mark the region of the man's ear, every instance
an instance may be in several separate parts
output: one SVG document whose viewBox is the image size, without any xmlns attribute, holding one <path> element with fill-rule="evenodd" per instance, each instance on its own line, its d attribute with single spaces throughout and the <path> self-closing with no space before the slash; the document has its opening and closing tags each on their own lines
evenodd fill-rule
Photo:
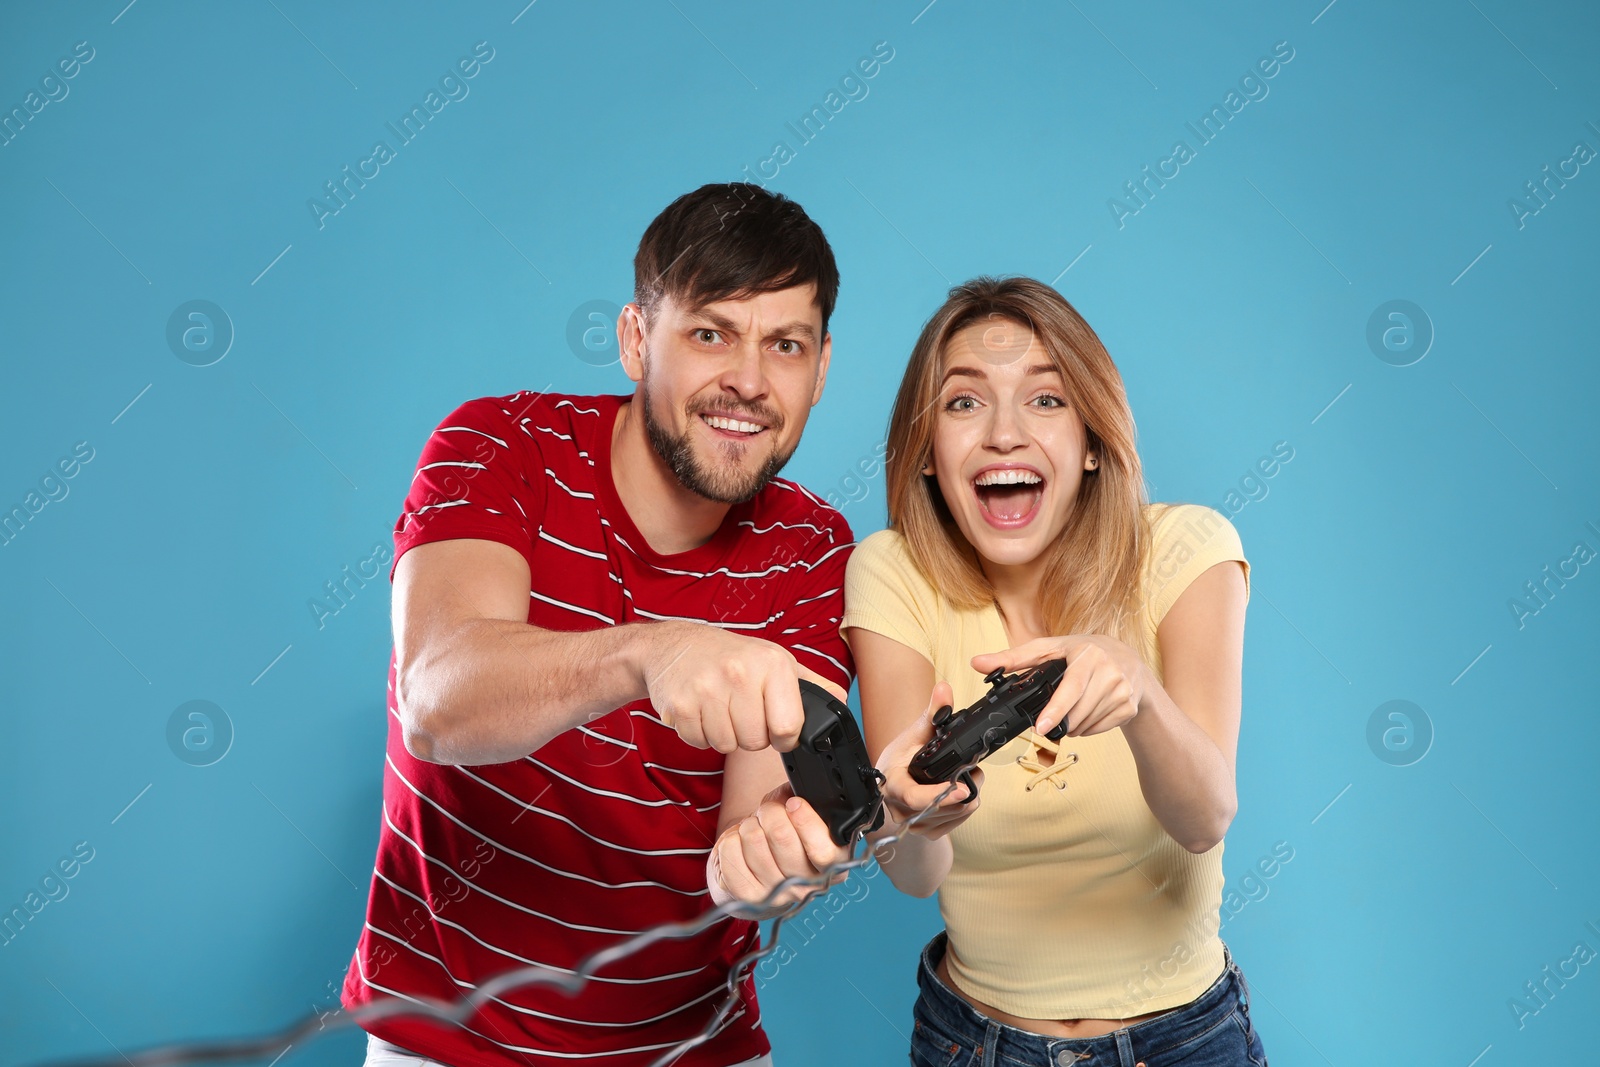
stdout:
<svg viewBox="0 0 1600 1067">
<path fill-rule="evenodd" d="M 645 347 L 645 327 L 643 311 L 638 303 L 630 302 L 622 308 L 616 326 L 619 349 L 619 362 L 629 378 L 636 383 L 642 380 L 644 372 L 643 362 Z"/>
<path fill-rule="evenodd" d="M 820 357 L 818 374 L 811 403 L 814 407 L 820 400 L 823 393 L 827 373 L 831 358 L 831 333 L 826 333 L 823 338 Z"/>
</svg>

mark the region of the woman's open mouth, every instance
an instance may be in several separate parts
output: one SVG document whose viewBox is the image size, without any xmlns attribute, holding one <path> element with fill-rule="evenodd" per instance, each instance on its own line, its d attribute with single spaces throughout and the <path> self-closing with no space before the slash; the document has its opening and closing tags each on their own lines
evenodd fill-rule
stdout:
<svg viewBox="0 0 1600 1067">
<path fill-rule="evenodd" d="M 980 472 L 973 480 L 973 487 L 984 519 L 997 529 L 1013 529 L 1025 526 L 1036 516 L 1043 495 L 1045 480 L 1039 472 L 1029 467 L 994 467 Z"/>
</svg>

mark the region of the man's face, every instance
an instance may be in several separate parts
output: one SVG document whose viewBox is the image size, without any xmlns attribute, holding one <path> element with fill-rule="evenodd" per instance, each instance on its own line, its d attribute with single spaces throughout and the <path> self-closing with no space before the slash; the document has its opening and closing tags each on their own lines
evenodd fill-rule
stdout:
<svg viewBox="0 0 1600 1067">
<path fill-rule="evenodd" d="M 628 304 L 621 324 L 623 365 L 632 380 L 642 382 L 643 416 L 651 444 L 685 487 L 706 498 L 734 504 L 752 499 L 785 464 L 797 446 L 811 407 L 820 399 L 831 352 L 831 338 L 823 335 L 813 283 L 687 309 L 670 296 L 663 297 L 647 330 L 637 304 Z"/>
</svg>

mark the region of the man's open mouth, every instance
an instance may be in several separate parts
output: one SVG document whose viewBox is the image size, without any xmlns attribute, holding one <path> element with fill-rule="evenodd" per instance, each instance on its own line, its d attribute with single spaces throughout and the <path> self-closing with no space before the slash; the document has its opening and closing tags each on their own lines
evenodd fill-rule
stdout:
<svg viewBox="0 0 1600 1067">
<path fill-rule="evenodd" d="M 735 439 L 749 439 L 765 431 L 768 427 L 764 423 L 755 422 L 729 415 L 713 413 L 702 413 L 698 416 L 706 425 L 723 436 Z"/>
<path fill-rule="evenodd" d="M 1027 467 L 991 468 L 979 473 L 973 480 L 974 490 L 985 518 L 994 526 L 1008 528 L 1026 525 L 1034 516 L 1042 499 L 1045 483 L 1044 477 L 1037 471 Z"/>
</svg>

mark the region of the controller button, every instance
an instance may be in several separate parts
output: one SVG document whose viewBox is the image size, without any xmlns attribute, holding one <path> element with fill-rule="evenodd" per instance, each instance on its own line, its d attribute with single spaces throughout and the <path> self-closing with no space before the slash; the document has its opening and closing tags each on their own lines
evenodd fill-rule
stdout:
<svg viewBox="0 0 1600 1067">
<path fill-rule="evenodd" d="M 936 728 L 942 728 L 949 722 L 953 715 L 953 705 L 944 705 L 936 710 L 932 718 L 932 725 Z"/>
<path fill-rule="evenodd" d="M 985 682 L 994 687 L 1000 685 L 1005 677 L 1005 672 L 1003 668 L 996 668 L 990 672 L 985 677 Z"/>
</svg>

